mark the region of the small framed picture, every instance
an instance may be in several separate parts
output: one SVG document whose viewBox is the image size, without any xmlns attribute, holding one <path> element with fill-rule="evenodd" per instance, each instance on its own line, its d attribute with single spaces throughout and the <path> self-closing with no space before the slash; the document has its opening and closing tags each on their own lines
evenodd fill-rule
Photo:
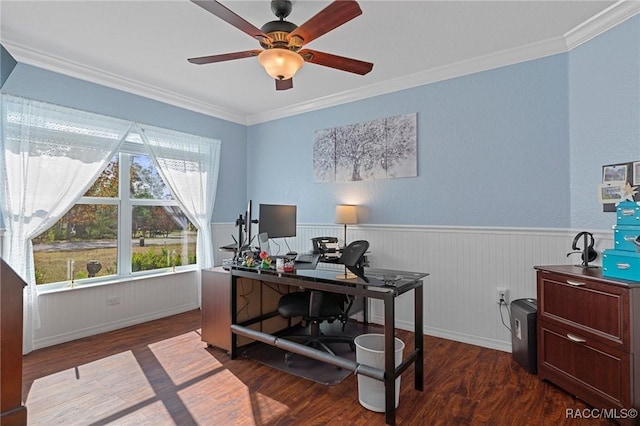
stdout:
<svg viewBox="0 0 640 426">
<path fill-rule="evenodd" d="M 602 181 L 603 183 L 622 182 L 627 182 L 627 177 L 628 169 L 627 164 L 617 164 L 615 165 L 611 165 L 603 166 L 603 176 Z"/>
<path fill-rule="evenodd" d="M 640 185 L 640 161 L 635 161 L 637 162 L 633 162 L 632 168 L 633 172 L 633 176 L 632 183 L 633 186 L 637 186 Z"/>
<path fill-rule="evenodd" d="M 622 201 L 622 197 L 625 189 L 626 181 L 619 181 L 615 182 L 611 182 L 598 185 L 598 189 L 599 201 L 604 204 L 609 203 L 616 203 Z"/>
</svg>

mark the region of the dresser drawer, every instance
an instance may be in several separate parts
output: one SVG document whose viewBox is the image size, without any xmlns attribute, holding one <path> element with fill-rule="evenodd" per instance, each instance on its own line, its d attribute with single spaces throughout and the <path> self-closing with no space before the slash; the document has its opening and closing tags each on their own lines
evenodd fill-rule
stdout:
<svg viewBox="0 0 640 426">
<path fill-rule="evenodd" d="M 538 309 L 540 318 L 563 327 L 568 331 L 587 339 L 603 343 L 626 352 L 630 352 L 629 313 L 629 288 L 608 285 L 585 278 L 539 271 L 538 296 Z"/>
<path fill-rule="evenodd" d="M 563 328 L 541 322 L 539 330 L 538 343 L 539 373 L 542 379 L 548 379 L 593 406 L 605 408 L 630 408 L 631 404 L 629 393 L 630 381 L 631 355 L 622 351 L 613 349 L 575 334 L 569 333 Z"/>
</svg>

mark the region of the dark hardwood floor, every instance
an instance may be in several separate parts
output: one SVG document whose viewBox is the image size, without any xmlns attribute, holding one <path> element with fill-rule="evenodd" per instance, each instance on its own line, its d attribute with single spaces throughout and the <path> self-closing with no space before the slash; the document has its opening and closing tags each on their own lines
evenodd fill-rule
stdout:
<svg viewBox="0 0 640 426">
<path fill-rule="evenodd" d="M 175 425 L 384 425 L 384 415 L 367 410 L 359 404 L 357 397 L 357 378 L 351 375 L 339 385 L 324 386 L 270 368 L 246 359 L 231 360 L 224 351 L 208 347 L 199 339 L 200 311 L 196 310 L 167 318 L 35 351 L 24 357 L 23 390 L 30 425 Z M 408 425 L 550 425 L 609 424 L 603 421 L 567 419 L 566 411 L 587 408 L 582 402 L 525 371 L 506 353 L 425 335 L 425 389 L 422 393 L 413 389 L 413 367 L 403 374 L 399 406 L 396 415 L 396 423 Z M 413 334 L 399 330 L 397 335 L 412 349 Z"/>
</svg>

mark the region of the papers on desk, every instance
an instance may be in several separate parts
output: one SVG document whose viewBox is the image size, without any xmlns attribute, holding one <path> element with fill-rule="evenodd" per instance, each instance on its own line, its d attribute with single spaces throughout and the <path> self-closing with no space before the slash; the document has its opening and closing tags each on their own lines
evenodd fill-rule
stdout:
<svg viewBox="0 0 640 426">
<path fill-rule="evenodd" d="M 423 278 L 429 275 L 428 273 L 401 271 L 386 270 L 370 268 L 365 268 L 364 271 L 369 280 L 368 286 L 381 287 L 390 287 L 399 288 L 406 284 L 414 282 Z"/>
<path fill-rule="evenodd" d="M 392 274 L 384 274 L 382 275 L 378 275 L 372 276 L 375 278 L 379 280 L 384 282 L 385 285 L 391 285 L 404 278 L 400 275 Z"/>
<path fill-rule="evenodd" d="M 326 253 L 322 256 L 326 259 L 331 260 L 336 260 L 340 258 L 340 253 Z"/>
<path fill-rule="evenodd" d="M 395 287 L 399 285 L 404 283 L 406 284 L 408 280 L 404 279 L 403 275 L 395 275 L 391 276 L 371 274 L 365 274 L 369 280 L 369 285 L 376 287 Z"/>
</svg>

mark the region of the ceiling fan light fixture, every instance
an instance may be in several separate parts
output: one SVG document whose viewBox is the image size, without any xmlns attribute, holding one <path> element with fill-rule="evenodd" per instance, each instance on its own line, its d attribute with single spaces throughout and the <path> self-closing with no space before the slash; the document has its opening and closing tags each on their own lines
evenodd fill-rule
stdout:
<svg viewBox="0 0 640 426">
<path fill-rule="evenodd" d="M 268 74 L 273 78 L 279 80 L 286 80 L 292 78 L 305 62 L 302 56 L 295 52 L 284 48 L 272 48 L 261 52 L 258 56 L 258 60 Z"/>
</svg>

